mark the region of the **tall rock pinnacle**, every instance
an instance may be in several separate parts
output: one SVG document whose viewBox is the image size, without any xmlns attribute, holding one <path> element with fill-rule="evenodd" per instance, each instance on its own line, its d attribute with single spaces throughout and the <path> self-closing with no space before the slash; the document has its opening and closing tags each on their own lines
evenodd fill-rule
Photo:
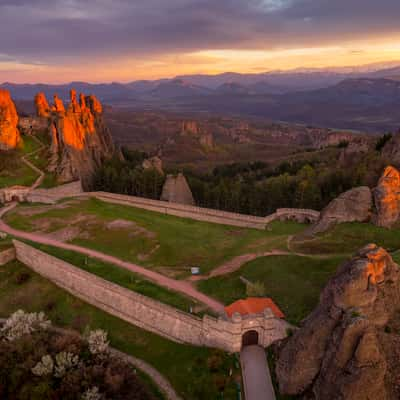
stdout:
<svg viewBox="0 0 400 400">
<path fill-rule="evenodd" d="M 0 89 L 0 150 L 7 150 L 16 148 L 21 141 L 20 133 L 17 127 L 18 123 L 18 116 L 15 105 L 11 98 L 10 93 L 6 90 Z"/>
</svg>

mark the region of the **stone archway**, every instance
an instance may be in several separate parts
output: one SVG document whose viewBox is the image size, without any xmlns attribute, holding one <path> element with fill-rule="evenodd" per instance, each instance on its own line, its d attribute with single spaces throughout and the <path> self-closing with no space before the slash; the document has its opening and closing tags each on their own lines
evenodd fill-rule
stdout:
<svg viewBox="0 0 400 400">
<path fill-rule="evenodd" d="M 245 332 L 242 337 L 242 347 L 244 347 L 254 345 L 258 345 L 259 343 L 259 336 L 258 332 L 254 330 L 250 330 L 250 331 Z"/>
</svg>

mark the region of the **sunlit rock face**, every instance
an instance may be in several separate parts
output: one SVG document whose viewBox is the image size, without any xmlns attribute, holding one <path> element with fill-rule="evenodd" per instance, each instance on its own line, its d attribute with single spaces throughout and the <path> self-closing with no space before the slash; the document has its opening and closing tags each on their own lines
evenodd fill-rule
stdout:
<svg viewBox="0 0 400 400">
<path fill-rule="evenodd" d="M 54 104 L 50 109 L 49 118 L 49 133 L 52 140 L 50 148 L 51 155 L 48 170 L 56 173 L 59 182 L 63 183 L 81 179 L 83 186 L 87 185 L 96 167 L 106 158 L 110 157 L 114 150 L 111 137 L 103 121 L 101 104 L 98 99 L 93 96 L 85 97 L 82 93 L 79 98 L 73 89 L 70 94 L 70 101 L 66 108 L 63 102 L 56 94 L 54 98 Z M 43 104 L 47 103 L 43 94 L 40 98 L 41 101 L 36 103 L 38 115 L 43 114 Z"/>
<path fill-rule="evenodd" d="M 6 90 L 0 89 L 0 150 L 7 150 L 14 149 L 21 143 L 21 139 L 19 131 L 17 127 L 18 125 L 18 116 L 15 105 L 11 98 L 10 93 Z"/>
<path fill-rule="evenodd" d="M 395 168 L 391 166 L 388 166 L 380 179 L 377 186 L 374 190 L 374 196 L 376 212 L 374 219 L 376 225 L 389 228 L 399 221 L 400 217 L 400 172 Z"/>
<path fill-rule="evenodd" d="M 36 95 L 34 100 L 37 112 L 37 116 L 40 117 L 48 118 L 50 115 L 50 107 L 48 103 L 44 93 L 41 92 Z"/>
<path fill-rule="evenodd" d="M 282 394 L 298 395 L 317 400 L 365 400 L 369 399 L 392 400 L 399 399 L 400 389 L 393 378 L 399 377 L 400 365 L 398 358 L 392 356 L 398 344 L 398 334 L 394 333 L 390 327 L 392 323 L 398 323 L 400 307 L 400 269 L 385 250 L 374 245 L 369 245 L 364 248 L 352 259 L 340 267 L 336 275 L 329 282 L 321 294 L 319 306 L 303 322 L 302 326 L 283 346 L 279 355 L 276 370 L 280 388 Z"/>
</svg>

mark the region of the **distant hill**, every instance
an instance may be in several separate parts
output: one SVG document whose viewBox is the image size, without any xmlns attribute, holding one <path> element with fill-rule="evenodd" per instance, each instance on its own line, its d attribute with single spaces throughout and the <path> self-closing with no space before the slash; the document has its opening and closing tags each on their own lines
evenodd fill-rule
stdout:
<svg viewBox="0 0 400 400">
<path fill-rule="evenodd" d="M 41 84 L 25 85 L 6 83 L 0 86 L 9 90 L 17 104 L 23 104 L 27 101 L 32 101 L 35 94 L 42 90 L 49 98 L 56 92 L 62 99 L 67 99 L 71 89 L 96 95 L 104 103 L 114 106 L 121 106 L 139 109 L 160 109 L 187 112 L 206 112 L 256 116 L 276 120 L 329 127 L 380 132 L 387 130 L 398 130 L 400 122 L 400 66 L 378 70 L 328 70 L 300 70 L 284 72 L 249 74 L 226 73 L 218 75 L 193 75 L 172 79 L 165 79 L 153 81 L 138 81 L 127 83 L 92 84 L 83 82 L 74 82 L 62 85 L 45 85 Z"/>
</svg>

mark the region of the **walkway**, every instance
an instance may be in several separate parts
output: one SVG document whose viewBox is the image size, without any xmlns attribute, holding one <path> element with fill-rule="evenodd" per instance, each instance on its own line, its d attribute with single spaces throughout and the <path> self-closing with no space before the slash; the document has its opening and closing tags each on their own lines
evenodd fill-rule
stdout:
<svg viewBox="0 0 400 400">
<path fill-rule="evenodd" d="M 135 264 L 121 260 L 115 257 L 93 250 L 79 246 L 58 241 L 38 234 L 21 231 L 14 229 L 7 225 L 4 221 L 0 220 L 0 230 L 15 237 L 31 241 L 37 243 L 51 246 L 62 249 L 69 250 L 95 258 L 105 262 L 141 275 L 145 278 L 161 286 L 183 294 L 205 305 L 218 314 L 224 314 L 224 305 L 216 300 L 196 290 L 190 283 L 182 281 L 178 281 L 155 272 Z M 7 212 L 17 205 L 13 204 L 0 211 L 0 218 Z"/>
<path fill-rule="evenodd" d="M 250 346 L 247 346 L 243 348 L 240 354 L 240 360 L 241 364 L 245 395 L 245 400 L 276 400 L 276 399 L 264 348 L 257 345 Z"/>
<path fill-rule="evenodd" d="M 29 157 L 41 151 L 45 146 L 39 139 L 34 136 L 31 137 L 41 146 L 38 149 L 32 152 L 25 155 L 25 156 L 21 157 L 21 161 L 27 165 L 29 167 L 39 174 L 39 176 L 34 183 L 30 186 L 30 190 L 33 190 L 40 186 L 45 176 L 45 173 L 38 168 L 32 163 L 27 159 Z"/>
</svg>

